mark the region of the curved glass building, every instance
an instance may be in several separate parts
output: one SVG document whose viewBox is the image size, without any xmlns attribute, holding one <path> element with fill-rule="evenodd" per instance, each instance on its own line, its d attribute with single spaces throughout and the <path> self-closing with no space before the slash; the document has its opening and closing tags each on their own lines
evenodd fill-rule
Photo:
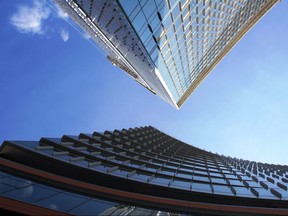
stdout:
<svg viewBox="0 0 288 216">
<path fill-rule="evenodd" d="M 83 134 L 76 136 L 64 136 L 60 139 L 50 138 L 42 138 L 39 142 L 27 141 L 6 141 L 1 145 L 0 154 L 0 189 L 1 197 L 0 205 L 2 212 L 35 215 L 39 214 L 88 215 L 177 215 L 185 214 L 198 215 L 288 215 L 288 166 L 268 164 L 228 157 L 205 151 L 182 142 L 148 125 L 147 127 L 109 131 L 103 133 Z"/>
<path fill-rule="evenodd" d="M 277 0 L 175 0 L 54 0 L 91 38 L 107 55 L 108 59 L 127 73 L 139 83 L 178 109 L 203 80 L 245 34 L 279 1 Z"/>
</svg>

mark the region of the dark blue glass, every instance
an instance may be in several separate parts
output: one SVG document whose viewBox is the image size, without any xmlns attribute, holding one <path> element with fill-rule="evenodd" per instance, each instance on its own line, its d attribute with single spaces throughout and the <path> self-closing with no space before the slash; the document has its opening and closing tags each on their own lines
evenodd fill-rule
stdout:
<svg viewBox="0 0 288 216">
<path fill-rule="evenodd" d="M 116 204 L 117 203 L 96 199 L 91 199 L 86 202 L 69 211 L 69 213 L 77 215 L 102 215 L 100 214 L 105 215 L 104 213 L 109 209 L 113 208 Z"/>
<path fill-rule="evenodd" d="M 233 187 L 236 191 L 236 196 L 252 197 L 255 198 L 255 195 L 249 190 L 245 187 L 241 187 L 233 186 Z"/>
<path fill-rule="evenodd" d="M 3 184 L 0 183 L 0 194 L 4 193 L 4 192 L 13 190 L 16 188 L 14 187 L 9 185 Z"/>
<path fill-rule="evenodd" d="M 41 206 L 56 210 L 61 211 L 68 212 L 66 211 L 72 210 L 72 209 L 88 200 L 88 198 L 83 196 L 76 195 L 71 193 L 59 193 L 55 195 L 48 197 L 45 199 L 41 199 L 40 201 L 36 202 L 36 204 Z"/>
<path fill-rule="evenodd" d="M 23 188 L 3 193 L 3 196 L 8 197 L 13 199 L 18 200 L 25 202 L 32 203 L 44 198 L 46 198 L 52 195 L 57 194 L 55 191 L 35 185 L 32 185 L 32 184 L 28 186 Z"/>
<path fill-rule="evenodd" d="M 210 184 L 197 183 L 193 182 L 192 185 L 192 191 L 198 191 L 203 192 L 212 193 L 211 189 Z"/>
<path fill-rule="evenodd" d="M 213 185 L 214 193 L 218 194 L 222 194 L 226 195 L 233 196 L 233 194 L 231 190 L 228 186 L 220 185 Z"/>
<path fill-rule="evenodd" d="M 172 181 L 170 186 L 183 189 L 190 190 L 191 184 L 191 182 L 182 181 L 178 180 L 174 180 L 173 183 Z"/>
</svg>

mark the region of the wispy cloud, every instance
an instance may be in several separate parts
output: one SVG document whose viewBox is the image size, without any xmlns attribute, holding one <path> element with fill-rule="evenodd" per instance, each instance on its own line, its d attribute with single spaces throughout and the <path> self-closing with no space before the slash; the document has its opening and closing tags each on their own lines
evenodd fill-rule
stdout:
<svg viewBox="0 0 288 216">
<path fill-rule="evenodd" d="M 83 36 L 86 40 L 88 40 L 92 37 L 90 35 L 85 32 L 84 31 Z"/>
<path fill-rule="evenodd" d="M 60 31 L 60 35 L 64 42 L 68 41 L 69 39 L 69 32 L 63 29 Z"/>
<path fill-rule="evenodd" d="M 57 16 L 62 19 L 67 20 L 69 17 L 69 15 L 62 10 L 59 6 L 55 5 L 56 7 Z"/>
<path fill-rule="evenodd" d="M 41 34 L 45 33 L 44 32 L 43 27 L 43 23 L 49 16 L 51 12 L 51 11 L 40 2 L 36 0 L 34 0 L 32 6 L 24 5 L 22 5 L 18 6 L 18 8 L 17 12 L 13 14 L 10 18 L 10 23 L 14 26 L 15 26 L 18 31 L 22 33 Z"/>
<path fill-rule="evenodd" d="M 10 17 L 10 22 L 20 33 L 31 34 L 36 35 L 36 34 L 40 35 L 46 33 L 44 29 L 50 29 L 50 32 L 55 32 L 54 30 L 55 26 L 51 27 L 45 26 L 45 20 L 49 19 L 50 16 L 66 20 L 70 17 L 64 11 L 55 4 L 55 11 L 52 12 L 48 6 L 50 3 L 46 4 L 38 0 L 33 0 L 32 5 L 24 4 L 26 5 L 19 5 L 16 12 Z M 57 31 L 64 42 L 66 42 L 69 40 L 70 36 L 68 31 L 60 27 L 60 31 Z"/>
</svg>

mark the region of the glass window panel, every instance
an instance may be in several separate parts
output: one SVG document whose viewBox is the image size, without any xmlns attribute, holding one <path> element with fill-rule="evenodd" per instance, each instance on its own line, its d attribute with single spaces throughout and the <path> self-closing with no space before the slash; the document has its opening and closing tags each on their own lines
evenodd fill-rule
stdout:
<svg viewBox="0 0 288 216">
<path fill-rule="evenodd" d="M 151 36 L 151 38 L 146 46 L 145 46 L 148 52 L 150 53 L 153 49 L 154 46 L 156 46 L 155 42 L 152 38 Z"/>
<path fill-rule="evenodd" d="M 182 29 L 180 28 L 182 24 L 181 16 L 179 16 L 175 21 L 174 19 L 174 23 L 176 31 L 179 31 L 177 30 Z"/>
<path fill-rule="evenodd" d="M 13 187 L 13 186 L 0 183 L 0 194 L 4 192 L 9 191 L 15 189 L 15 187 Z"/>
<path fill-rule="evenodd" d="M 233 194 L 231 190 L 228 186 L 220 185 L 213 185 L 214 193 L 227 195 L 231 195 L 232 196 Z"/>
<path fill-rule="evenodd" d="M 162 169 L 160 173 L 163 174 L 164 174 L 172 176 L 176 173 L 172 171 L 163 170 Z"/>
<path fill-rule="evenodd" d="M 167 18 L 163 23 L 164 26 L 166 30 L 170 27 L 172 23 L 171 16 L 169 16 L 171 15 L 167 16 Z"/>
<path fill-rule="evenodd" d="M 236 191 L 236 196 L 240 196 L 251 197 L 255 197 L 254 193 L 253 195 L 252 192 L 245 187 L 243 187 L 233 186 L 233 187 Z"/>
<path fill-rule="evenodd" d="M 141 4 L 141 6 L 145 5 L 147 1 L 152 1 L 150 0 L 138 0 Z"/>
<path fill-rule="evenodd" d="M 153 160 L 152 163 L 159 166 L 160 167 L 164 164 L 160 161 Z"/>
<path fill-rule="evenodd" d="M 156 37 L 157 41 L 158 39 L 162 33 L 163 31 L 162 27 L 160 25 L 157 27 L 158 28 L 154 30 L 154 36 Z M 162 39 L 164 37 L 165 39 L 165 36 L 162 36 Z"/>
<path fill-rule="evenodd" d="M 120 4 L 125 5 L 124 7 L 129 7 L 127 11 L 126 12 L 127 15 L 129 16 L 130 20 L 133 20 L 134 18 L 138 13 L 140 9 L 140 5 L 136 2 L 138 1 L 129 1 L 129 4 L 128 1 L 124 0 L 121 1 L 124 2 Z M 130 2 L 132 2 L 134 3 L 130 5 Z M 126 2 L 126 4 L 123 3 Z"/>
<path fill-rule="evenodd" d="M 148 19 L 151 15 L 156 13 L 156 7 L 154 3 L 154 1 L 149 1 L 142 7 L 144 8 L 142 8 L 145 15 L 147 19 Z"/>
<path fill-rule="evenodd" d="M 194 170 L 194 173 L 198 174 L 202 174 L 207 175 L 207 172 L 206 171 Z"/>
<path fill-rule="evenodd" d="M 279 187 L 277 185 L 267 181 L 262 181 L 267 185 L 268 185 L 269 188 L 273 188 L 274 189 Z"/>
<path fill-rule="evenodd" d="M 169 49 L 168 42 L 168 41 L 164 35 L 159 42 L 159 46 L 161 50 L 161 51 L 163 54 L 164 55 L 167 51 L 168 47 Z"/>
<path fill-rule="evenodd" d="M 63 160 L 68 161 L 72 158 L 71 157 L 70 155 L 58 155 L 53 157 L 55 157 L 55 158 Z"/>
<path fill-rule="evenodd" d="M 157 49 L 155 49 L 152 54 L 151 57 L 154 63 L 157 62 L 159 55 L 159 50 Z"/>
<path fill-rule="evenodd" d="M 78 206 L 70 211 L 69 212 L 69 213 L 77 215 L 108 215 L 104 212 L 112 208 L 117 204 L 115 203 L 97 199 L 92 199 L 87 202 L 83 203 L 82 205 Z"/>
<path fill-rule="evenodd" d="M 270 191 L 271 190 L 267 190 L 264 188 L 253 188 L 259 193 L 259 197 L 262 198 L 275 199 L 279 199 L 273 195 Z"/>
<path fill-rule="evenodd" d="M 202 176 L 198 176 L 194 175 L 193 178 L 193 180 L 203 181 L 210 182 L 209 178 L 207 177 Z"/>
<path fill-rule="evenodd" d="M 144 170 L 146 170 L 150 171 L 154 173 L 156 172 L 158 168 L 148 167 L 143 167 Z"/>
<path fill-rule="evenodd" d="M 211 178 L 211 181 L 214 183 L 227 184 L 225 180 L 220 178 Z"/>
<path fill-rule="evenodd" d="M 133 21 L 133 25 L 137 33 L 138 31 L 139 33 L 139 31 L 145 23 L 145 19 L 143 19 L 143 15 L 144 16 L 142 11 L 139 11 L 139 12 L 136 17 L 135 17 Z"/>
<path fill-rule="evenodd" d="M 151 182 L 151 183 L 155 184 L 168 186 L 168 184 L 170 181 L 170 179 L 163 178 L 159 177 L 154 178 Z"/>
<path fill-rule="evenodd" d="M 178 44 L 181 46 L 179 48 L 182 55 L 186 54 L 186 49 L 184 41 L 184 38 L 182 37 L 178 37 Z M 181 34 L 183 35 L 182 32 Z"/>
<path fill-rule="evenodd" d="M 220 173 L 214 173 L 210 172 L 210 176 L 214 177 L 212 176 L 218 177 L 222 177 L 224 176 Z"/>
<path fill-rule="evenodd" d="M 129 178 L 140 181 L 147 181 L 149 176 L 147 175 L 142 174 L 138 173 L 137 173 Z"/>
<path fill-rule="evenodd" d="M 54 151 L 52 150 L 54 149 L 40 149 L 42 150 L 37 150 L 37 151 L 48 155 L 52 155 Z"/>
<path fill-rule="evenodd" d="M 39 201 L 37 200 L 42 199 L 58 193 L 53 190 L 48 190 L 50 189 L 42 187 L 35 185 L 29 185 L 29 186 L 19 189 L 7 192 L 3 194 L 6 198 L 7 197 L 17 200 L 18 200 L 29 203 Z"/>
<path fill-rule="evenodd" d="M 281 194 L 282 198 L 287 199 L 288 197 L 288 191 L 285 190 L 281 188 L 275 188 L 274 190 Z"/>
<path fill-rule="evenodd" d="M 138 168 L 140 166 L 138 165 L 142 165 L 140 164 L 131 163 L 128 165 L 134 168 Z"/>
<path fill-rule="evenodd" d="M 99 165 L 90 167 L 91 168 L 98 171 L 105 172 L 107 171 L 107 167 L 103 165 Z"/>
<path fill-rule="evenodd" d="M 157 0 L 156 2 L 158 5 L 158 10 L 161 15 L 163 21 L 164 21 L 169 17 L 170 17 L 169 9 L 168 4 L 168 2 L 163 0 Z"/>
<path fill-rule="evenodd" d="M 228 180 L 233 179 L 238 179 L 236 176 L 231 174 L 232 175 L 228 174 L 225 174 L 226 178 L 230 179 Z"/>
<path fill-rule="evenodd" d="M 174 36 L 175 33 L 173 28 L 171 26 L 166 32 L 167 37 L 170 41 L 170 38 Z"/>
<path fill-rule="evenodd" d="M 171 46 L 172 44 L 172 50 L 173 54 L 174 54 L 178 53 L 178 49 L 177 42 L 175 35 L 173 35 L 169 38 L 169 42 Z M 178 57 L 176 54 L 175 58 Z"/>
<path fill-rule="evenodd" d="M 80 160 L 72 162 L 78 164 L 76 165 L 80 165 L 86 167 L 87 167 L 89 162 L 86 160 Z"/>
<path fill-rule="evenodd" d="M 171 182 L 171 186 L 174 187 L 183 189 L 190 190 L 191 184 L 191 182 L 177 180 L 173 180 L 175 181 Z"/>
<path fill-rule="evenodd" d="M 74 195 L 71 193 L 59 193 L 57 194 L 49 197 L 45 199 L 39 200 L 41 201 L 36 202 L 36 204 L 52 209 L 66 212 L 75 207 L 83 203 L 88 199 L 82 196 Z"/>
<path fill-rule="evenodd" d="M 141 42 L 142 40 L 144 45 L 150 36 L 150 39 L 152 37 L 151 33 L 148 28 L 145 28 L 144 32 L 142 33 L 140 37 L 141 38 Z"/>
<path fill-rule="evenodd" d="M 249 187 L 260 187 L 262 186 L 258 183 L 254 181 L 247 181 L 247 182 L 249 185 Z"/>
<path fill-rule="evenodd" d="M 178 4 L 176 4 L 176 0 L 175 3 L 176 5 L 175 5 L 173 10 L 172 13 L 174 20 L 175 20 L 178 15 L 179 17 L 180 11 Z"/>
<path fill-rule="evenodd" d="M 210 184 L 197 183 L 193 182 L 192 185 L 192 191 L 194 191 L 207 192 L 212 193 L 212 191 L 210 185 Z"/>
<path fill-rule="evenodd" d="M 242 180 L 249 180 L 247 181 L 252 180 L 252 178 L 247 176 L 242 176 L 244 175 L 241 176 Z"/>
<path fill-rule="evenodd" d="M 12 186 L 19 188 L 25 187 L 30 185 L 32 184 L 31 181 L 25 180 L 20 178 L 8 176 L 9 177 L 3 178 L 0 179 L 0 183 L 6 184 Z"/>
<path fill-rule="evenodd" d="M 124 170 L 118 169 L 114 171 L 111 173 L 111 174 L 119 176 L 126 177 L 129 172 Z"/>
<path fill-rule="evenodd" d="M 194 175 L 190 174 L 179 173 L 175 176 L 184 178 L 188 179 L 192 179 L 192 176 Z"/>
<path fill-rule="evenodd" d="M 169 168 L 175 169 L 180 165 L 176 163 L 169 163 L 171 164 L 167 164 L 166 167 Z"/>
<path fill-rule="evenodd" d="M 163 48 L 162 48 L 161 52 L 164 56 L 166 59 L 166 56 L 168 53 L 170 47 L 169 46 L 167 42 Z"/>
<path fill-rule="evenodd" d="M 182 168 L 181 166 L 180 170 L 182 171 L 191 172 L 192 175 L 193 169 L 193 168 L 190 169 L 186 168 Z"/>
<path fill-rule="evenodd" d="M 158 17 L 156 15 L 150 23 L 151 26 L 154 32 L 159 26 L 160 24 L 160 21 Z"/>
<path fill-rule="evenodd" d="M 60 192 L 63 190 L 53 187 L 51 187 L 47 185 L 41 184 L 34 182 L 33 181 L 33 185 L 36 185 L 42 188 L 50 190 L 51 191 Z"/>
<path fill-rule="evenodd" d="M 80 151 L 81 153 L 90 154 L 90 151 L 88 150 L 82 150 Z"/>
</svg>

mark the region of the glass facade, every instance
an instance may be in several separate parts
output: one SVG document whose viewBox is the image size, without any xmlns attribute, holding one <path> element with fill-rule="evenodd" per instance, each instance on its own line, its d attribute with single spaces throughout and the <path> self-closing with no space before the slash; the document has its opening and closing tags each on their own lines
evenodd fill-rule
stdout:
<svg viewBox="0 0 288 216">
<path fill-rule="evenodd" d="M 219 0 L 119 0 L 54 0 L 87 32 L 91 35 L 93 39 L 108 55 L 108 59 L 128 73 L 135 79 L 151 91 L 155 93 L 174 106 L 179 108 L 199 84 L 215 66 L 254 24 L 278 1 L 274 0 L 258 0 L 254 1 L 244 0 L 229 0 L 225 1 Z M 94 28 L 98 28 L 97 33 Z"/>
<path fill-rule="evenodd" d="M 261 163 L 223 156 L 202 150 L 182 142 L 150 126 L 125 130 L 105 131 L 104 133 L 82 134 L 78 136 L 64 136 L 60 139 L 43 138 L 38 142 L 4 142 L 1 147 L 1 156 L 12 161 L 19 161 L 25 165 L 91 184 L 122 191 L 122 193 L 130 192 L 149 195 L 149 197 L 167 198 L 185 201 L 199 201 L 209 203 L 227 204 L 231 205 L 272 208 L 288 206 L 288 166 Z M 17 177 L 2 171 L 0 175 L 0 192 L 2 196 L 65 212 L 78 214 L 82 211 L 92 211 L 94 207 L 98 209 L 98 213 L 120 209 L 138 209 L 137 204 L 130 200 L 128 206 L 126 198 L 114 196 L 113 201 L 106 201 L 98 197 L 97 193 L 91 197 L 90 192 L 83 189 L 81 194 L 70 189 L 45 183 L 36 182 L 26 177 Z M 156 206 L 144 202 L 145 208 Z M 60 200 L 70 200 L 64 203 Z"/>
<path fill-rule="evenodd" d="M 75 215 L 128 215 L 126 214 L 135 215 L 156 215 L 160 213 L 164 216 L 168 215 L 168 213 L 141 207 L 132 206 L 122 203 L 104 200 L 103 198 L 95 198 L 71 192 L 42 183 L 37 182 L 23 177 L 18 177 L 14 175 L 0 171 L 0 196 L 31 204 Z"/>
<path fill-rule="evenodd" d="M 249 1 L 245 0 L 237 1 L 223 1 L 219 0 L 215 1 L 203 0 L 204 1 L 184 0 L 180 1 L 174 0 L 143 0 L 135 1 L 119 0 L 120 3 L 147 51 L 161 74 L 173 95 L 173 99 L 178 102 L 183 95 L 200 74 L 214 62 L 221 53 L 247 24 L 271 1 L 267 0 L 255 1 Z"/>
</svg>

